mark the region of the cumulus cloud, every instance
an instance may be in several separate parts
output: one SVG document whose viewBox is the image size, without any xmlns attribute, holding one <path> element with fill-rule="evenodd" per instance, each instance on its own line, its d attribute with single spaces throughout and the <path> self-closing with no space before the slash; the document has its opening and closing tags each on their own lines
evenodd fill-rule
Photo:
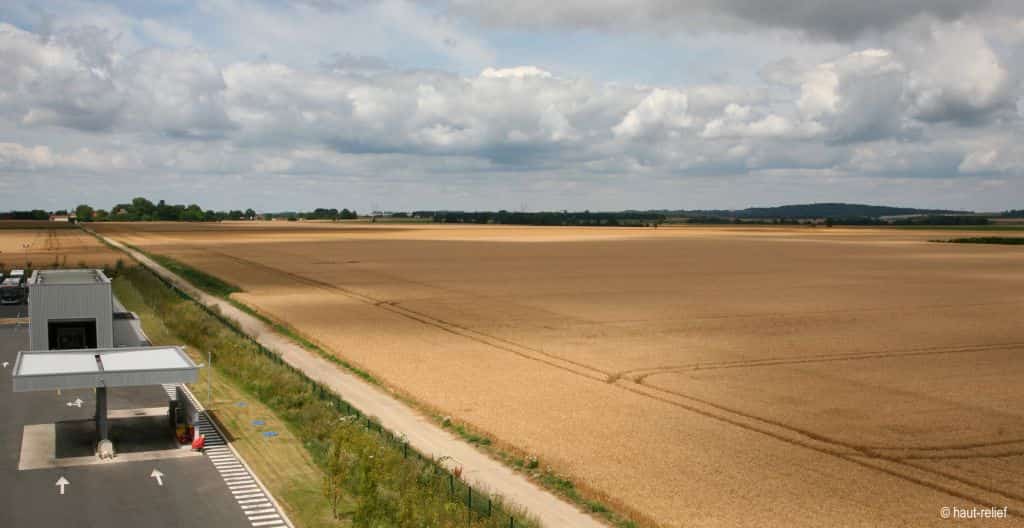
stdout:
<svg viewBox="0 0 1024 528">
<path fill-rule="evenodd" d="M 678 137 L 680 131 L 692 125 L 692 119 L 687 115 L 688 103 L 687 95 L 680 91 L 657 88 L 652 91 L 636 106 L 630 110 L 622 120 L 612 129 L 616 136 L 629 138 L 648 137 L 654 135 L 667 135 L 671 137 Z"/>
<path fill-rule="evenodd" d="M 979 28 L 958 23 L 947 25 L 933 25 L 922 42 L 906 47 L 909 60 L 915 65 L 907 81 L 907 98 L 914 116 L 925 121 L 957 121 L 963 123 L 973 123 L 984 119 L 999 109 L 1012 107 L 1010 96 L 1010 74 Z"/>
<path fill-rule="evenodd" d="M 202 53 L 193 51 L 148 50 L 125 56 L 115 48 L 115 40 L 104 30 L 88 27 L 44 38 L 6 24 L 0 24 L 0 57 L 11 75 L 0 87 L 0 112 L 28 126 L 55 125 L 82 130 L 111 130 L 118 126 L 131 127 L 182 136 L 205 136 L 230 127 L 222 103 L 224 84 L 218 68 Z"/>
</svg>

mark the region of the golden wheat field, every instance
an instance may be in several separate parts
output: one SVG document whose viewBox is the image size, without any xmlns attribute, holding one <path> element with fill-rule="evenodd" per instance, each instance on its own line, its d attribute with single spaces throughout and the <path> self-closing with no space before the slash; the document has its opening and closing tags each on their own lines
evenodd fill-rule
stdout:
<svg viewBox="0 0 1024 528">
<path fill-rule="evenodd" d="M 5 269 L 24 268 L 79 267 L 101 267 L 114 264 L 118 258 L 124 258 L 124 256 L 102 244 L 92 236 L 73 226 L 42 221 L 0 221 L 0 263 Z"/>
<path fill-rule="evenodd" d="M 964 232 L 885 229 L 694 227 L 648 229 L 366 225 L 266 223 L 96 225 L 103 233 L 158 254 L 172 256 L 242 287 L 236 298 L 284 322 L 408 396 L 492 436 L 508 448 L 531 454 L 599 497 L 652 526 L 947 526 L 941 507 L 1007 506 L 1011 514 L 1024 512 L 1024 255 L 1021 247 L 930 243 L 929 239 L 969 235 Z M 1018 517 L 994 522 L 1000 527 L 1018 523 Z"/>
</svg>

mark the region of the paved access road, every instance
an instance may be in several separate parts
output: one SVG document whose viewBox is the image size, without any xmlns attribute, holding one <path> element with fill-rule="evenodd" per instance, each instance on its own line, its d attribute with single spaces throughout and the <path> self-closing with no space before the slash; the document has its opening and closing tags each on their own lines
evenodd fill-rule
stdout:
<svg viewBox="0 0 1024 528">
<path fill-rule="evenodd" d="M 510 502 L 524 508 L 548 527 L 598 528 L 604 525 L 566 501 L 541 488 L 523 476 L 436 425 L 380 388 L 368 383 L 333 363 L 303 348 L 258 319 L 238 309 L 226 301 L 203 292 L 138 251 L 133 250 L 113 239 L 100 237 L 127 253 L 145 266 L 207 306 L 217 306 L 223 316 L 238 322 L 242 329 L 266 348 L 280 355 L 284 361 L 335 392 L 367 415 L 375 416 L 386 429 L 405 435 L 411 446 L 425 454 L 438 458 L 448 456 L 462 463 L 464 478 L 476 487 L 494 491 Z"/>
<path fill-rule="evenodd" d="M 66 420 L 88 419 L 93 415 L 95 402 L 92 390 L 16 393 L 12 392 L 11 372 L 17 352 L 28 347 L 27 326 L 0 326 L 0 366 L 7 361 L 7 366 L 0 369 L 0 528 L 52 528 L 109 527 L 114 528 L 210 526 L 242 528 L 252 526 L 233 497 L 221 476 L 205 456 L 154 461 L 108 463 L 59 469 L 18 470 L 23 426 Z M 160 386 L 110 389 L 110 410 L 166 406 L 168 398 Z M 62 496 L 57 483 L 62 476 L 67 482 Z M 161 473 L 162 486 L 151 475 L 154 468 Z M 81 407 L 66 405 L 77 399 L 82 399 Z"/>
</svg>

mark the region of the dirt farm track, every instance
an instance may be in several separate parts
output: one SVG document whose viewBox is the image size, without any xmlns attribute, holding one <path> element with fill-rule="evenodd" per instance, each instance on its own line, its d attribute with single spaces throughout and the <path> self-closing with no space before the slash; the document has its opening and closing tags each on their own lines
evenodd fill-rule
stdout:
<svg viewBox="0 0 1024 528">
<path fill-rule="evenodd" d="M 240 286 L 236 298 L 284 322 L 405 394 L 555 468 L 612 505 L 635 512 L 647 526 L 951 526 L 940 514 L 943 507 L 1008 507 L 1011 519 L 965 521 L 974 526 L 1024 525 L 1024 250 L 1019 246 L 929 243 L 928 239 L 970 236 L 962 231 L 818 228 L 548 228 L 438 225 L 378 227 L 352 224 L 262 222 L 207 224 L 96 224 L 97 231 L 150 252 L 172 256 Z"/>
</svg>

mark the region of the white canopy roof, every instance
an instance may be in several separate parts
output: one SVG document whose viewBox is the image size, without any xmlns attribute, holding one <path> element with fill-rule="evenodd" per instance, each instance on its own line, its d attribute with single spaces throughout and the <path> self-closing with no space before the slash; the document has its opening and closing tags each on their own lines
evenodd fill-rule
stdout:
<svg viewBox="0 0 1024 528">
<path fill-rule="evenodd" d="M 124 348 L 19 352 L 14 369 L 14 390 L 18 392 L 44 390 L 103 387 L 153 385 L 168 383 L 191 383 L 197 380 L 198 367 L 185 353 L 181 346 L 165 347 L 128 347 Z"/>
</svg>

